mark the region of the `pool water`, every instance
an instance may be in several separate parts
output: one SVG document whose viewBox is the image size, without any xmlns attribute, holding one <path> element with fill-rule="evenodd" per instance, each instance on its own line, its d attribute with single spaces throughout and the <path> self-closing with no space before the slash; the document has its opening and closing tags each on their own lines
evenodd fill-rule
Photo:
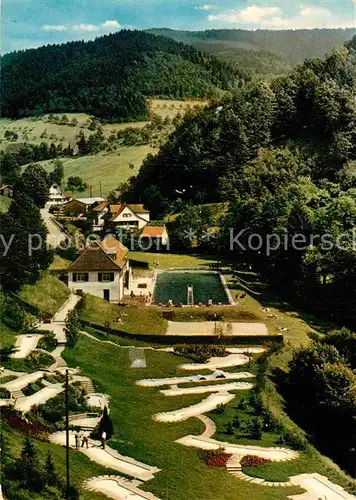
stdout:
<svg viewBox="0 0 356 500">
<path fill-rule="evenodd" d="M 157 304 L 162 303 L 166 304 L 170 299 L 175 304 L 187 305 L 187 290 L 188 286 L 193 286 L 193 290 L 194 304 L 196 305 L 200 302 L 207 305 L 209 298 L 216 304 L 220 302 L 223 304 L 230 304 L 222 284 L 218 273 L 208 272 L 207 273 L 186 271 L 173 272 L 167 271 L 167 272 L 158 273 L 154 293 L 154 302 Z"/>
</svg>

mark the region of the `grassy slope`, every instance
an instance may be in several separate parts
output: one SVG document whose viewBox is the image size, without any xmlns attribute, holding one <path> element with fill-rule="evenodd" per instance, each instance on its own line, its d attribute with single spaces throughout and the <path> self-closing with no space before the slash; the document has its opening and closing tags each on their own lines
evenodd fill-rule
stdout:
<svg viewBox="0 0 356 500">
<path fill-rule="evenodd" d="M 9 198 L 4 196 L 0 196 L 0 213 L 6 213 L 8 210 L 12 200 Z"/>
<path fill-rule="evenodd" d="M 200 396 L 191 396 L 177 399 L 164 397 L 155 389 L 141 388 L 134 385 L 135 380 L 139 378 L 162 377 L 185 374 L 178 367 L 184 360 L 168 353 L 146 351 L 147 369 L 130 369 L 129 354 L 127 350 L 116 349 L 109 345 L 99 344 L 95 341 L 82 336 L 75 350 L 66 350 L 64 356 L 70 366 L 80 366 L 85 374 L 93 379 L 97 389 L 111 395 L 111 416 L 116 432 L 110 444 L 121 452 L 152 465 L 159 466 L 163 470 L 150 482 L 145 484 L 144 488 L 151 491 L 162 499 L 187 500 L 214 500 L 218 499 L 231 500 L 244 500 L 249 497 L 258 500 L 284 500 L 287 494 L 299 493 L 297 488 L 286 490 L 264 488 L 238 481 L 224 470 L 208 468 L 197 456 L 196 450 L 175 444 L 175 440 L 187 434 L 199 434 L 202 430 L 202 424 L 194 419 L 185 422 L 170 424 L 162 424 L 152 420 L 152 413 L 171 410 L 202 400 Z"/>
<path fill-rule="evenodd" d="M 81 488 L 83 481 L 90 477 L 105 474 L 116 473 L 107 469 L 91 461 L 84 455 L 73 450 L 70 453 L 70 460 L 71 482 L 76 486 Z M 35 439 L 33 441 L 39 454 L 41 461 L 44 461 L 48 450 L 51 452 L 55 466 L 63 479 L 65 479 L 65 448 L 61 446 Z M 7 437 L 9 446 L 11 450 L 12 456 L 19 458 L 25 437 L 25 436 L 3 425 L 3 434 Z M 108 498 L 98 493 L 94 493 L 81 489 L 81 500 L 103 500 Z M 39 496 L 33 498 L 39 499 Z"/>
<path fill-rule="evenodd" d="M 23 286 L 19 294 L 20 298 L 31 305 L 39 309 L 43 313 L 54 314 L 65 301 L 70 293 L 69 289 L 64 283 L 54 276 L 49 274 L 48 272 L 44 272 L 40 280 L 36 284 Z"/>
</svg>

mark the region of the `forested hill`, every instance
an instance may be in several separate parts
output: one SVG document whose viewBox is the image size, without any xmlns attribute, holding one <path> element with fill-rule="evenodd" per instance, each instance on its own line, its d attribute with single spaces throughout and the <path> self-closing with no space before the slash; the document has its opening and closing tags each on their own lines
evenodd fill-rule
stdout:
<svg viewBox="0 0 356 500">
<path fill-rule="evenodd" d="M 10 54 L 3 57 L 1 108 L 3 116 L 13 117 L 51 112 L 85 112 L 96 115 L 126 119 L 143 119 L 147 117 L 146 98 L 154 96 L 165 98 L 204 97 L 216 93 L 220 90 L 230 90 L 238 85 L 242 78 L 241 73 L 211 56 L 205 55 L 192 47 L 161 36 L 155 36 L 145 32 L 124 30 L 114 34 L 101 37 L 89 42 L 79 41 L 58 45 L 51 45 Z"/>
<path fill-rule="evenodd" d="M 147 30 L 151 33 L 162 35 L 192 45 L 198 49 L 216 56 L 258 74 L 279 74 L 287 72 L 290 66 L 302 62 L 305 58 L 321 57 L 330 52 L 336 47 L 340 47 L 356 33 L 356 29 L 352 28 L 346 29 L 274 30 L 256 30 L 228 29 L 197 31 L 180 31 L 163 28 Z"/>
</svg>

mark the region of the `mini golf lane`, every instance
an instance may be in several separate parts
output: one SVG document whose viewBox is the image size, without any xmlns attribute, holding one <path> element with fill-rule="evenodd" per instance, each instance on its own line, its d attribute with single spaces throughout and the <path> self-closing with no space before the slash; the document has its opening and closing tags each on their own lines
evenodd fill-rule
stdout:
<svg viewBox="0 0 356 500">
<path fill-rule="evenodd" d="M 219 405 L 223 404 L 224 405 L 231 401 L 235 396 L 234 394 L 230 394 L 225 392 L 220 392 L 222 393 L 213 394 L 208 397 L 202 401 L 194 405 L 176 410 L 172 411 L 155 414 L 153 417 L 154 420 L 162 422 L 177 422 L 185 420 L 202 414 L 210 411 L 214 409 Z"/>
<path fill-rule="evenodd" d="M 182 388 L 173 388 L 159 391 L 166 396 L 180 396 L 196 394 L 200 394 L 212 392 L 228 391 L 243 390 L 249 390 L 253 388 L 254 384 L 249 383 L 245 382 L 237 382 L 233 383 L 221 384 L 213 385 L 209 385 L 196 387 Z"/>
<path fill-rule="evenodd" d="M 213 374 L 205 375 L 197 375 L 178 377 L 155 379 L 143 379 L 136 381 L 136 385 L 146 387 L 156 387 L 168 385 L 174 385 L 182 383 L 187 383 L 191 382 L 198 383 L 207 381 L 224 380 L 224 379 L 233 380 L 252 378 L 256 377 L 248 372 L 231 373 L 222 371 L 223 370 L 216 370 Z"/>
<path fill-rule="evenodd" d="M 151 493 L 139 490 L 137 486 L 143 483 L 136 481 L 131 481 L 119 476 L 99 476 L 97 477 L 93 477 L 84 482 L 84 486 L 87 490 L 101 493 L 115 500 L 160 500 Z"/>
<path fill-rule="evenodd" d="M 215 370 L 220 368 L 229 367 L 240 366 L 248 363 L 249 359 L 246 355 L 242 354 L 229 354 L 228 356 L 220 357 L 212 357 L 205 363 L 190 363 L 181 365 L 180 368 L 186 370 L 191 370 L 191 371 L 195 370 L 206 369 Z"/>
<path fill-rule="evenodd" d="M 54 384 L 40 390 L 32 395 L 25 397 L 20 397 L 15 403 L 15 409 L 24 413 L 29 411 L 32 407 L 36 405 L 40 405 L 46 403 L 50 399 L 56 396 L 64 390 L 63 384 Z"/>
<path fill-rule="evenodd" d="M 142 481 L 146 481 L 154 478 L 154 474 L 160 471 L 157 467 L 153 467 L 126 456 L 121 455 L 115 450 L 106 445 L 105 450 L 101 448 L 100 442 L 89 439 L 89 448 L 80 447 L 79 451 L 88 456 L 90 460 L 94 461 L 99 464 L 122 473 L 123 474 L 133 477 Z M 51 441 L 57 444 L 65 445 L 65 431 L 53 433 L 50 437 Z M 70 446 L 75 448 L 75 432 L 70 432 Z"/>
</svg>

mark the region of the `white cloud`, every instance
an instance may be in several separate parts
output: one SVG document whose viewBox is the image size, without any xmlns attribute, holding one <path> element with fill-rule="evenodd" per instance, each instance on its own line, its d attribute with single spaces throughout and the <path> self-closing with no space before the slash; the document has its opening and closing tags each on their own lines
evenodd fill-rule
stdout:
<svg viewBox="0 0 356 500">
<path fill-rule="evenodd" d="M 275 29 L 300 29 L 323 28 L 343 28 L 352 26 L 352 22 L 336 18 L 328 8 L 323 7 L 300 5 L 298 15 L 289 18 L 284 16 L 282 10 L 277 7 L 262 7 L 253 5 L 241 10 L 230 11 L 217 15 L 209 15 L 207 19 L 211 22 L 219 21 L 229 23 L 240 23 L 255 24 L 262 28 Z M 352 0 L 355 4 L 356 0 Z"/>
<path fill-rule="evenodd" d="M 72 30 L 75 31 L 82 31 L 91 32 L 98 31 L 98 26 L 91 24 L 85 24 L 81 23 L 83 24 L 73 25 Z"/>
<path fill-rule="evenodd" d="M 208 11 L 212 10 L 216 10 L 219 8 L 215 5 L 207 4 L 203 4 L 205 5 L 197 6 L 194 8 L 197 10 Z"/>
<path fill-rule="evenodd" d="M 66 31 L 67 29 L 67 27 L 63 25 L 52 25 L 46 24 L 42 26 L 43 29 L 47 31 L 54 31 L 59 32 Z"/>
<path fill-rule="evenodd" d="M 106 29 L 118 29 L 121 27 L 118 21 L 116 20 L 108 20 L 101 24 L 102 27 Z"/>
</svg>

